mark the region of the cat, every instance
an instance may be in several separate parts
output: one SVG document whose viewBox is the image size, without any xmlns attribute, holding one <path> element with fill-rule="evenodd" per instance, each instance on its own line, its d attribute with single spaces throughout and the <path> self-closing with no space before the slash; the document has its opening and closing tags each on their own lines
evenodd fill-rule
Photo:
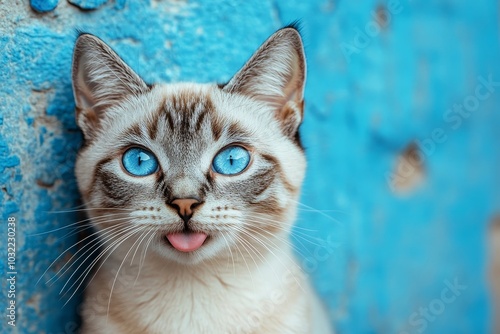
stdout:
<svg viewBox="0 0 500 334">
<path fill-rule="evenodd" d="M 242 68 L 225 85 L 182 83 L 148 85 L 104 42 L 89 33 L 78 36 L 73 55 L 72 82 L 76 106 L 76 121 L 83 134 L 84 142 L 76 160 L 75 173 L 84 204 L 101 243 L 100 253 L 85 273 L 89 280 L 82 311 L 82 333 L 309 333 L 332 333 L 326 314 L 294 257 L 289 237 L 296 214 L 297 202 L 306 166 L 305 156 L 299 136 L 299 127 L 303 119 L 306 64 L 301 35 L 293 24 L 279 30 L 269 37 Z"/>
</svg>

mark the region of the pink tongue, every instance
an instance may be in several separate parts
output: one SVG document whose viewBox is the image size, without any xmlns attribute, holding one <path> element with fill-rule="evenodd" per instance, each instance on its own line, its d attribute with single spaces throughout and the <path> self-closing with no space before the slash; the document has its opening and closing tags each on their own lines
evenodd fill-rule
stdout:
<svg viewBox="0 0 500 334">
<path fill-rule="evenodd" d="M 207 235 L 203 233 L 197 233 L 191 232 L 193 233 L 178 233 L 168 234 L 167 237 L 172 246 L 176 249 L 182 252 L 190 252 L 196 250 L 202 246 L 204 242 L 207 237 Z"/>
</svg>

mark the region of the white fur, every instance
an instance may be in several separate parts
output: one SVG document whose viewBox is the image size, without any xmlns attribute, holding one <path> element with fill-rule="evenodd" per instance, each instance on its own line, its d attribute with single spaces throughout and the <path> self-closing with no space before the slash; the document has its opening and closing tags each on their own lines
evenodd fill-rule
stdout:
<svg viewBox="0 0 500 334">
<path fill-rule="evenodd" d="M 283 210 L 278 231 L 257 230 L 259 242 L 247 238 L 243 231 L 248 221 L 265 225 L 266 221 L 252 216 L 251 205 L 237 209 L 229 197 L 219 197 L 208 193 L 196 215 L 196 224 L 210 233 L 210 241 L 192 254 L 181 253 L 167 246 L 152 231 L 145 230 L 118 243 L 101 232 L 104 251 L 99 258 L 100 262 L 87 290 L 84 304 L 82 333 L 274 333 L 278 334 L 295 333 L 320 334 L 332 333 L 323 309 L 294 257 L 288 237 L 296 215 L 296 205 L 306 166 L 305 155 L 282 126 L 277 107 L 292 104 L 296 126 L 302 121 L 298 106 L 302 101 L 302 91 L 305 78 L 305 67 L 299 34 L 295 31 L 282 30 L 269 39 L 249 62 L 223 90 L 214 85 L 188 84 L 160 85 L 146 91 L 139 78 L 122 64 L 124 76 L 98 67 L 99 55 L 95 50 L 85 57 L 85 44 L 78 47 L 84 66 L 75 65 L 74 82 L 77 105 L 81 109 L 78 122 L 87 137 L 92 139 L 78 157 L 76 171 L 79 187 L 92 219 L 99 220 L 99 211 L 91 208 L 105 199 L 102 193 L 88 195 L 94 186 L 92 177 L 98 161 L 112 157 L 103 168 L 130 184 L 153 190 L 156 176 L 134 177 L 124 171 L 115 147 L 136 143 L 148 148 L 156 157 L 166 177 L 181 196 L 187 196 L 196 190 L 198 181 L 210 167 L 215 153 L 238 140 L 226 133 L 230 124 L 237 124 L 250 134 L 253 150 L 251 164 L 245 172 L 231 177 L 215 175 L 215 183 L 222 188 L 251 179 L 269 164 L 263 156 L 271 156 L 279 162 L 282 173 L 257 199 L 277 198 L 275 211 Z M 180 167 L 162 142 L 135 135 L 123 136 L 126 130 L 137 124 L 143 133 L 162 102 L 187 92 L 192 96 L 209 96 L 220 122 L 227 126 L 218 140 L 205 138 L 210 144 L 204 151 L 182 152 L 192 158 L 189 163 Z M 165 198 L 147 198 L 137 194 L 134 204 L 123 213 L 123 225 L 129 228 L 154 225 L 160 228 L 175 226 L 180 219 L 175 211 L 165 205 Z M 95 38 L 86 37 L 91 47 L 101 46 L 108 60 L 119 62 L 119 58 Z M 120 98 L 112 89 L 130 81 L 132 93 Z M 93 85 L 103 79 L 109 81 L 91 91 L 82 72 L 90 69 Z M 268 70 L 258 77 L 248 77 L 246 71 L 253 66 Z M 99 126 L 93 127 L 84 113 L 94 111 L 99 118 Z M 158 133 L 168 133 L 165 123 L 158 125 Z M 214 216 L 215 208 L 226 207 L 224 214 Z M 156 220 L 146 207 L 153 207 Z"/>
</svg>

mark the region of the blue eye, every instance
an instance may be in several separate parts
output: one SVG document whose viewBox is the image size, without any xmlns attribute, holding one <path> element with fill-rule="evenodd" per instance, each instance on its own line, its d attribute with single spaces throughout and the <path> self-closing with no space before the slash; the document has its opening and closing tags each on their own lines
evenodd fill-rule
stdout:
<svg viewBox="0 0 500 334">
<path fill-rule="evenodd" d="M 125 169 L 131 174 L 137 176 L 146 176 L 154 173 L 158 168 L 158 163 L 154 155 L 150 152 L 144 149 L 140 148 L 131 148 L 125 152 L 122 158 L 122 163 Z"/>
<path fill-rule="evenodd" d="M 227 175 L 232 175 L 237 174 L 243 171 L 248 165 L 250 161 L 250 155 L 248 151 L 242 147 L 238 146 L 230 146 L 218 153 L 214 158 L 212 166 L 215 171 L 220 174 Z"/>
</svg>

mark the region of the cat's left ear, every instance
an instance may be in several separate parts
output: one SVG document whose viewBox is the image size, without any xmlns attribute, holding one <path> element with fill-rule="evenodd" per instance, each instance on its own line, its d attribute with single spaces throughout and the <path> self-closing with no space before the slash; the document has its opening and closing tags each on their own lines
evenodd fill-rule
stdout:
<svg viewBox="0 0 500 334">
<path fill-rule="evenodd" d="M 239 93 L 268 104 L 275 110 L 275 115 L 282 125 L 283 131 L 291 137 L 295 136 L 302 121 L 304 103 L 303 96 L 306 74 L 306 67 L 304 50 L 301 37 L 297 29 L 291 26 L 279 30 L 266 40 L 237 74 L 223 87 L 224 91 L 231 93 Z"/>
<path fill-rule="evenodd" d="M 87 139 L 94 137 L 100 127 L 102 120 L 107 109 L 129 96 L 135 96 L 146 93 L 149 89 L 145 82 L 106 44 L 98 38 L 89 34 L 83 34 L 78 37 L 74 50 L 72 69 L 72 80 L 74 95 L 76 103 L 76 117 L 77 123 Z"/>
</svg>

